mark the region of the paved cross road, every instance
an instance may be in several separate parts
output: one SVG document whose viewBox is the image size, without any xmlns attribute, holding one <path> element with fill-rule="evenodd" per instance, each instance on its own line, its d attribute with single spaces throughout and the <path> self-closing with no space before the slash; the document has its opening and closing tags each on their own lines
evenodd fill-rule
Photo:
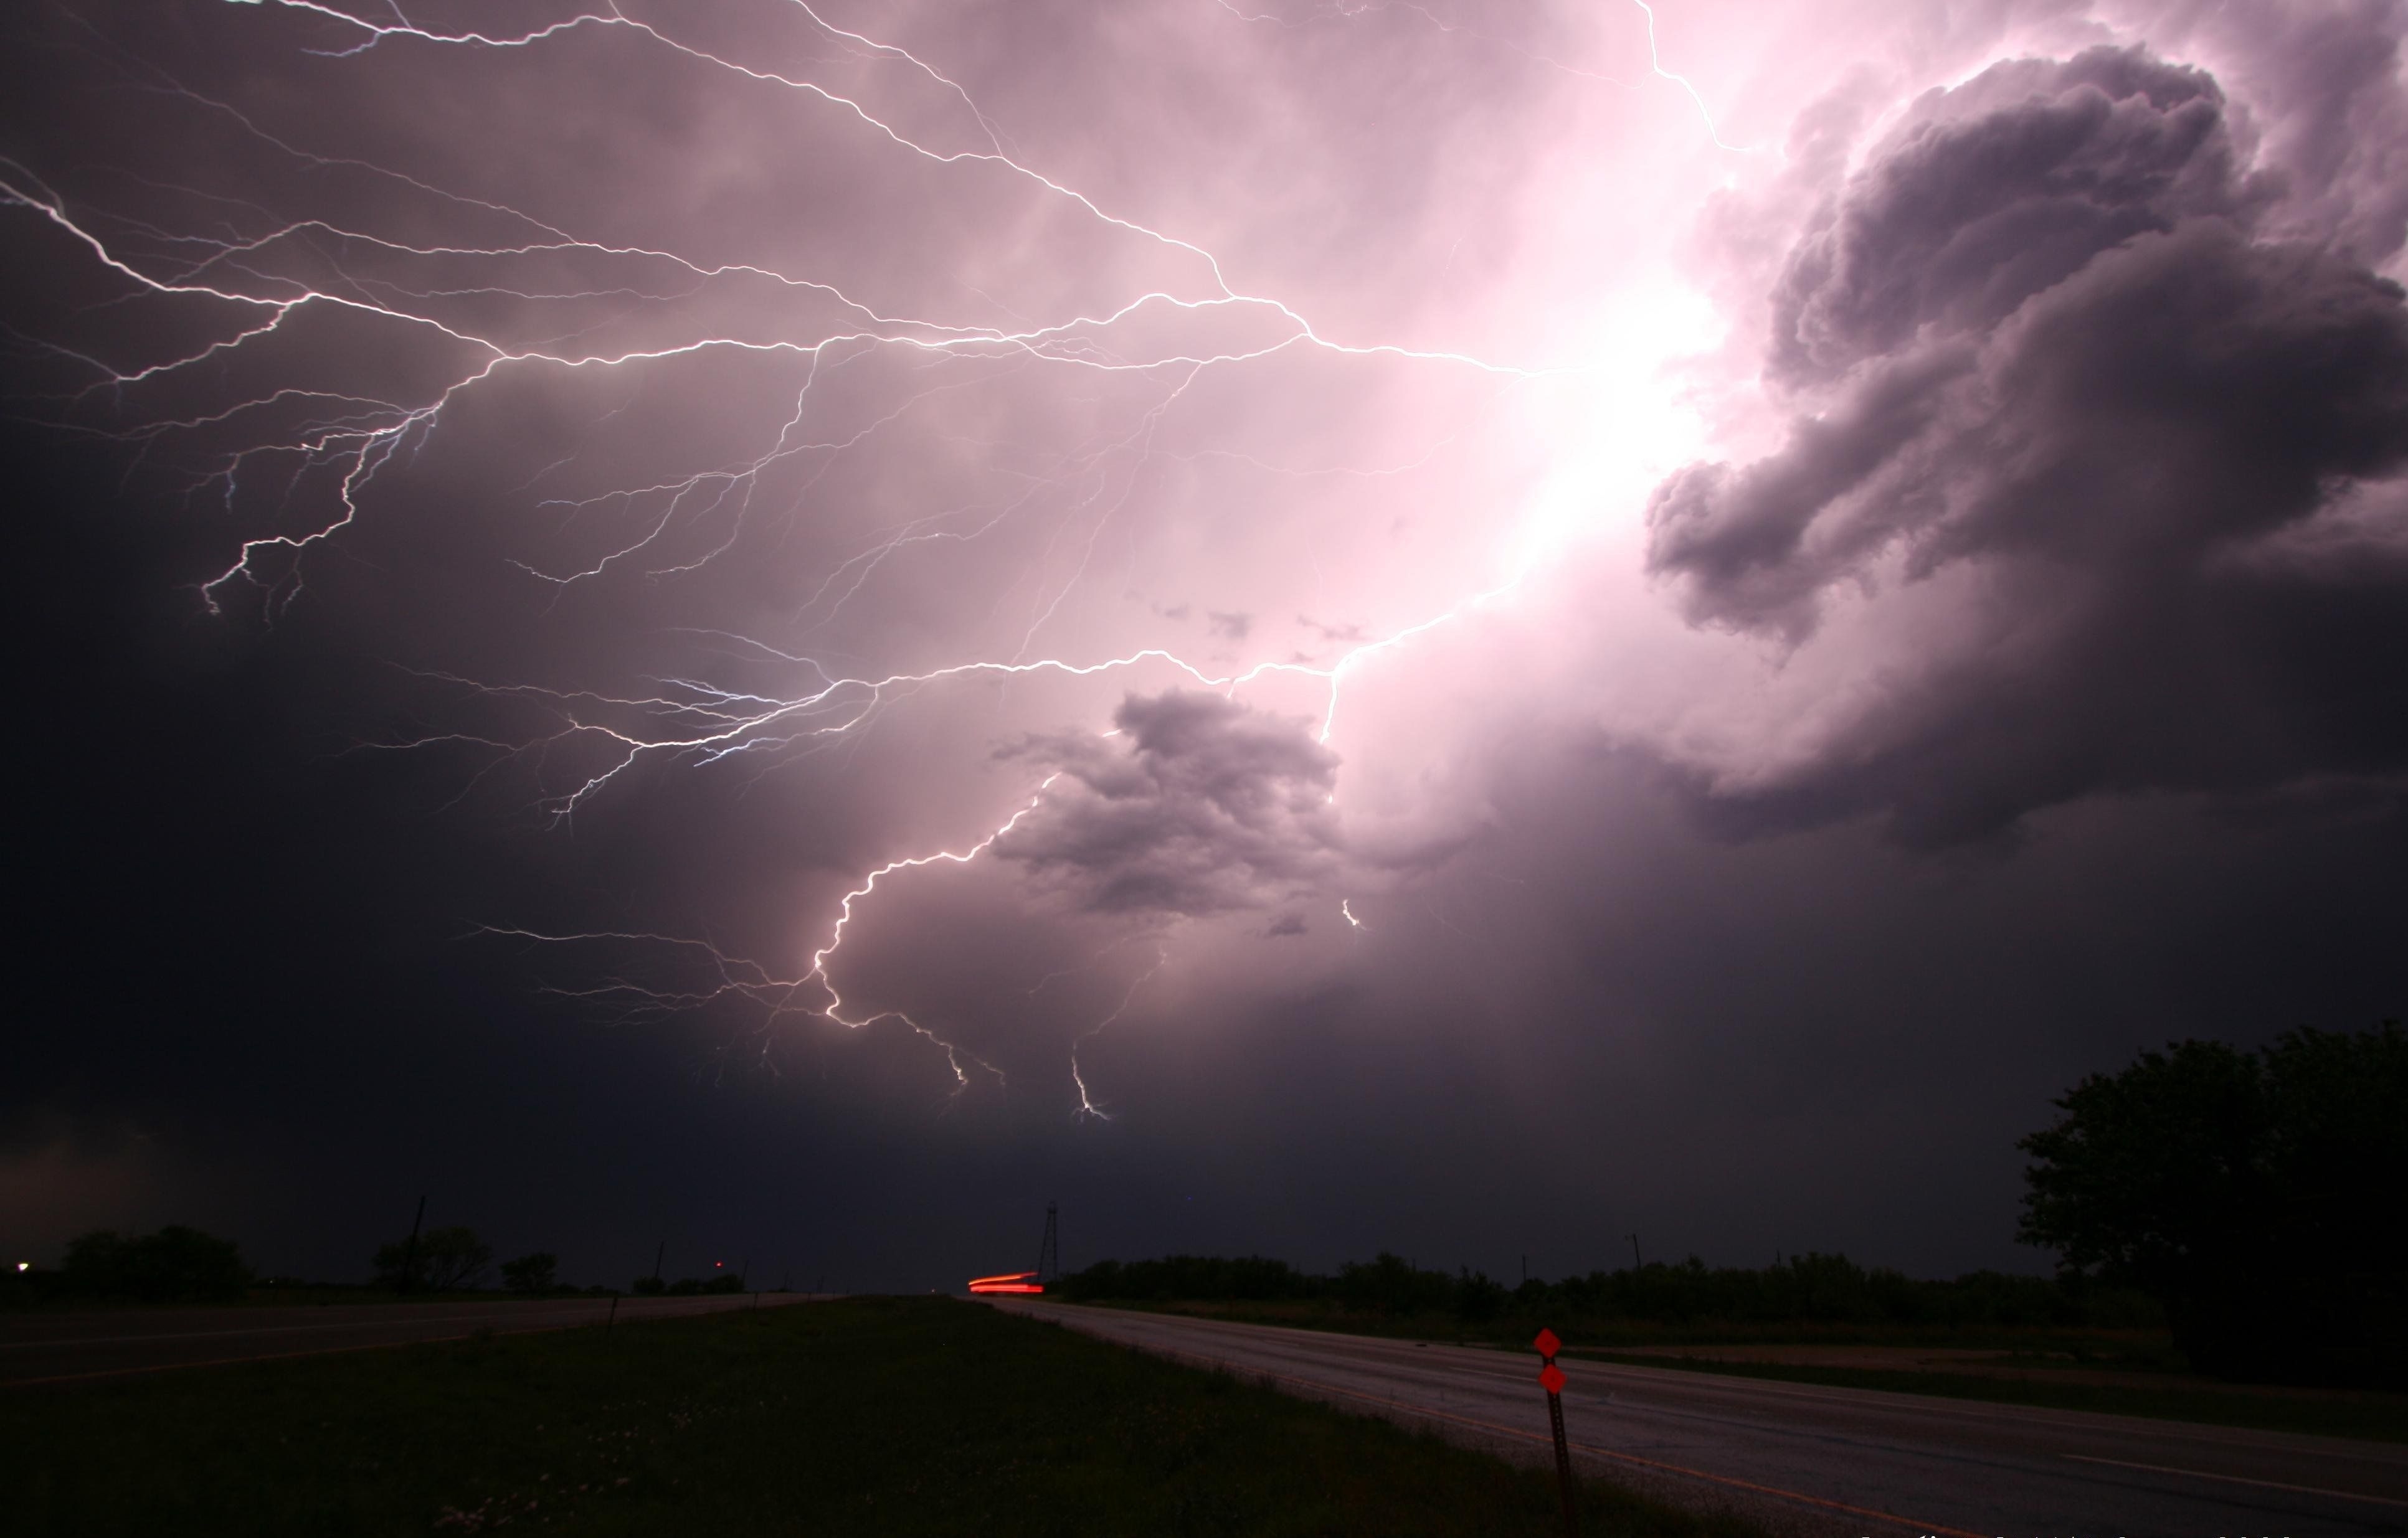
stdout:
<svg viewBox="0 0 2408 1538">
<path fill-rule="evenodd" d="M 2018 1538 L 2075 1534 L 2324 1538 L 2408 1533 L 2408 1446 L 1565 1360 L 1564 1410 L 1578 1465 L 1687 1506 L 1729 1508 L 1785 1533 Z M 1028 1301 L 997 1305 L 1151 1351 L 1270 1377 L 1286 1389 L 1528 1456 L 1547 1448 L 1548 1422 L 1536 1356 Z"/>
<path fill-rule="evenodd" d="M 99 1377 L 165 1369 L 460 1338 L 480 1330 L 506 1332 L 552 1330 L 601 1323 L 609 1316 L 610 1299 L 579 1298 L 520 1302 L 488 1301 L 391 1304 L 349 1304 L 0 1314 L 0 1386 Z M 616 1317 L 624 1322 L 810 1301 L 808 1294 L 766 1293 L 621 1299 Z"/>
</svg>

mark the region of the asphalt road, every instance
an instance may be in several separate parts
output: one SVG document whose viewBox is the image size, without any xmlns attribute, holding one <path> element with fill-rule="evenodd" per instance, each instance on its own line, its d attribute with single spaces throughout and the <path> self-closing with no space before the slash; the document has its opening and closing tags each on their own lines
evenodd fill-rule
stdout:
<svg viewBox="0 0 2408 1538">
<path fill-rule="evenodd" d="M 2408 1532 L 2408 1446 L 1565 1360 L 1564 1411 L 1578 1469 L 1603 1473 L 1684 1506 L 1729 1508 L 1784 1533 L 2036 1538 L 2040 1535 L 2284 1535 L 2298 1538 Z M 1270 1377 L 1288 1390 L 1439 1430 L 1455 1438 L 1552 1461 L 1536 1356 L 1017 1300 L 997 1304 L 1147 1350 Z"/>
<path fill-rule="evenodd" d="M 0 1314 L 0 1386 L 104 1377 L 165 1369 L 461 1338 L 481 1330 L 504 1332 L 552 1330 L 600 1323 L 609 1317 L 612 1300 L 582 1298 L 527 1301 L 119 1310 L 94 1312 Z M 809 1294 L 764 1294 L 619 1299 L 616 1318 L 624 1322 L 810 1301 Z"/>
</svg>

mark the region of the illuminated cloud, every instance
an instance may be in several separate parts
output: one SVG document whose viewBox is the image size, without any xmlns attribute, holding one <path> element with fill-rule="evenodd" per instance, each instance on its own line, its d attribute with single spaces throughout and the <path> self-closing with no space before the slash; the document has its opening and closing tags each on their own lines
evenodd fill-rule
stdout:
<svg viewBox="0 0 2408 1538">
<path fill-rule="evenodd" d="M 1077 904 L 1095 911 L 1198 916 L 1263 904 L 1335 871 L 1338 832 L 1329 802 L 1338 776 L 1338 756 L 1314 741 L 1306 719 L 1266 716 L 1210 693 L 1176 691 L 1154 697 L 1129 697 L 1116 712 L 1114 736 L 1071 733 L 1030 740 L 1012 751 L 1062 770 L 1039 807 L 996 844 L 996 854 L 1073 891 Z"/>
<path fill-rule="evenodd" d="M 1699 463 L 1669 478 L 1651 499 L 1649 559 L 1696 620 L 1808 647 L 1836 605 L 1889 681 L 1813 755 L 1738 797 L 1740 817 L 1820 819 L 1879 808 L 1910 838 L 1944 840 L 1990 833 L 2033 809 L 2100 790 L 2202 790 L 2252 794 L 2317 776 L 2395 775 L 2408 768 L 2408 734 L 2380 658 L 2408 639 L 2408 535 L 2389 515 L 2408 457 L 2408 313 L 2400 286 L 2299 226 L 2325 189 L 2253 171 L 2235 150 L 2223 98 L 2208 77 L 2131 50 L 2093 50 L 2061 64 L 2012 62 L 1916 103 L 1791 250 L 1775 300 L 1770 374 L 1803 406 L 1781 450 L 1742 466 Z M 1883 634 L 1897 590 L 1947 582 L 1956 613 L 1920 638 Z"/>
</svg>

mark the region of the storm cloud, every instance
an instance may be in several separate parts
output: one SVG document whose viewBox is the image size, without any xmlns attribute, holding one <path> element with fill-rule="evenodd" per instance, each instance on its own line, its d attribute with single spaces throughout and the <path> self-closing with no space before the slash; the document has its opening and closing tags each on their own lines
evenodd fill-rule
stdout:
<svg viewBox="0 0 2408 1538">
<path fill-rule="evenodd" d="M 2268 235 L 2287 198 L 2318 207 L 2318 192 L 2252 173 L 2239 154 L 2214 82 L 2136 50 L 2093 50 L 2059 65 L 2016 61 L 1920 101 L 1790 252 L 1776 299 L 1769 376 L 1806 406 L 1778 453 L 1747 464 L 1696 463 L 1660 486 L 1649 504 L 1650 569 L 1676 582 L 1692 619 L 1805 646 L 1837 605 L 1879 633 L 1891 590 L 1947 581 L 1952 617 L 1881 662 L 1888 686 L 1809 762 L 1750 798 L 1763 817 L 1814 819 L 1881 807 L 1911 840 L 1981 837 L 2034 809 L 2096 791 L 2207 790 L 2248 797 L 2315 778 L 2389 779 L 2408 768 L 2408 722 L 2390 657 L 2408 640 L 2408 531 L 2397 519 L 2408 453 L 2408 311 L 2400 290 L 2340 240 Z"/>
<path fill-rule="evenodd" d="M 1074 901 L 1090 911 L 1199 916 L 1260 905 L 1334 871 L 1340 834 L 1329 806 L 1339 766 L 1337 756 L 1312 739 L 1307 720 L 1264 715 L 1211 693 L 1178 690 L 1156 696 L 1127 698 L 1114 714 L 1115 734 L 1067 733 L 1030 740 L 1010 751 L 1059 769 L 1035 808 L 996 843 L 997 854 L 1073 892 Z"/>
<path fill-rule="evenodd" d="M 547 0 L 535 7 L 70 0 L 0 20 L 0 438 L 11 474 L 23 998 L 0 1046 L 0 1236 L 47 1259 L 79 1228 L 196 1221 L 238 1234 L 268 1269 L 346 1277 L 415 1210 L 608 1283 L 718 1245 L 797 1285 L 923 1289 L 1017 1262 L 1058 1198 L 1066 1261 L 1215 1247 L 1327 1265 L 1386 1248 L 1507 1275 L 1686 1252 L 1741 1264 L 1811 1247 L 1930 1271 L 2047 1263 L 2012 1245 L 2017 1138 L 2070 1081 L 2181 1033 L 2250 1040 L 2400 1012 L 2408 906 L 2408 107 L 2397 4 L 2069 0 L 1111 6 Z"/>
</svg>

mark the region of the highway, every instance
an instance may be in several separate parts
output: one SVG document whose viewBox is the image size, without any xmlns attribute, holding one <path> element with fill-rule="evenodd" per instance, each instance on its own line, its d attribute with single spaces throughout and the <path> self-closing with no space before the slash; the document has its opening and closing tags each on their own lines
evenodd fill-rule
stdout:
<svg viewBox="0 0 2408 1538">
<path fill-rule="evenodd" d="M 601 1324 L 610 1316 L 611 1299 L 573 1298 L 551 1300 L 121 1310 L 61 1313 L 0 1314 L 0 1386 L 101 1378 L 158 1370 L 462 1338 L 481 1330 L 506 1333 Z M 767 1293 L 620 1299 L 616 1316 L 619 1323 L 810 1301 L 808 1294 Z"/>
<path fill-rule="evenodd" d="M 1564 1412 L 1579 1471 L 1604 1474 L 1690 1509 L 1726 1508 L 1782 1533 L 2035 1538 L 2080 1534 L 2315 1538 L 2408 1532 L 2408 1446 L 1565 1360 Z M 1536 1356 L 1014 1299 L 995 1305 L 1188 1362 L 1219 1365 L 1303 1395 L 1418 1426 L 1524 1459 L 1553 1459 Z"/>
</svg>

